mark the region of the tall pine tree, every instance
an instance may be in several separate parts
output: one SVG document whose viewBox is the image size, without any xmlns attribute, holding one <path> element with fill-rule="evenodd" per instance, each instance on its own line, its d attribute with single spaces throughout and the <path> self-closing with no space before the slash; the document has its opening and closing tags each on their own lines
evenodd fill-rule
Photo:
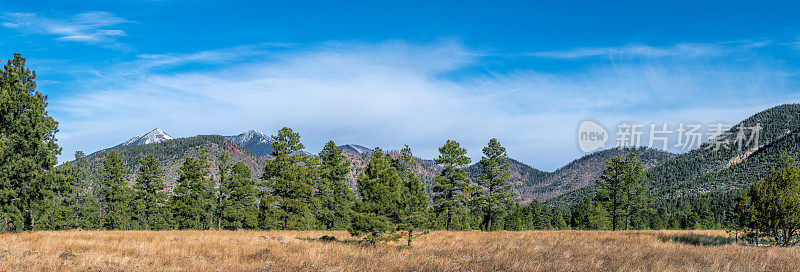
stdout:
<svg viewBox="0 0 800 272">
<path fill-rule="evenodd" d="M 477 179 L 477 183 L 479 187 L 473 200 L 483 213 L 483 222 L 484 230 L 489 231 L 493 230 L 498 217 L 505 209 L 511 205 L 516 194 L 512 192 L 513 186 L 509 180 L 509 160 L 504 147 L 502 147 L 497 139 L 491 139 L 488 144 L 483 150 L 484 155 L 480 161 L 481 172 Z"/>
<path fill-rule="evenodd" d="M 455 141 L 447 140 L 444 146 L 439 148 L 440 156 L 433 161 L 444 166 L 439 175 L 434 178 L 433 196 L 434 204 L 433 209 L 437 214 L 446 216 L 446 220 L 445 227 L 448 231 L 452 229 L 452 219 L 454 215 L 462 215 L 467 213 L 466 205 L 469 201 L 469 193 L 472 187 L 472 182 L 465 168 L 470 162 L 470 158 L 465 156 L 467 150 L 460 147 L 459 143 Z"/>
<path fill-rule="evenodd" d="M 195 157 L 187 157 L 180 169 L 180 175 L 170 203 L 171 208 L 175 222 L 180 229 L 191 229 L 189 228 L 204 229 L 211 225 L 211 209 L 213 201 L 212 196 L 212 186 L 210 167 L 207 153 L 203 150 Z"/>
<path fill-rule="evenodd" d="M 629 228 L 630 217 L 646 208 L 649 201 L 647 197 L 647 188 L 643 182 L 644 178 L 643 172 L 641 164 L 632 152 L 627 157 L 617 156 L 608 161 L 607 166 L 597 184 L 600 189 L 596 197 L 597 201 L 603 204 L 608 212 L 610 213 L 612 230 L 617 230 L 623 219 L 625 229 Z"/>
<path fill-rule="evenodd" d="M 23 221 L 28 221 L 31 231 L 36 229 L 36 209 L 52 192 L 52 179 L 46 178 L 45 172 L 50 171 L 57 161 L 56 157 L 61 151 L 56 142 L 57 123 L 47 114 L 47 96 L 36 90 L 36 73 L 25 67 L 26 60 L 19 54 L 14 54 L 14 58 L 8 61 L 0 73 L 0 215 L 5 223 L 4 229 L 21 229 Z"/>
<path fill-rule="evenodd" d="M 100 173 L 99 185 L 100 189 L 99 195 L 102 212 L 102 227 L 106 229 L 121 229 L 128 228 L 128 224 L 130 220 L 130 193 L 125 180 L 125 175 L 124 162 L 116 150 L 111 150 L 103 161 L 103 167 Z"/>
<path fill-rule="evenodd" d="M 162 172 L 159 168 L 160 164 L 159 160 L 155 158 L 153 154 L 150 154 L 140 160 L 140 166 L 137 170 L 137 179 L 133 186 L 135 193 L 135 201 L 137 209 L 137 216 L 144 224 L 145 230 L 150 230 L 152 223 L 157 216 L 161 216 L 163 221 L 163 207 L 166 203 L 166 194 L 162 191 L 165 187 L 162 177 Z"/>
<path fill-rule="evenodd" d="M 266 195 L 261 199 L 262 217 L 268 227 L 277 227 L 284 230 L 291 229 L 308 229 L 313 218 L 310 214 L 310 208 L 313 201 L 313 183 L 316 179 L 313 159 L 301 152 L 304 147 L 300 142 L 300 135 L 287 127 L 278 130 L 278 135 L 273 135 L 272 152 L 273 159 L 269 160 L 265 166 L 263 176 L 265 191 Z"/>
<path fill-rule="evenodd" d="M 256 199 L 258 195 L 258 191 L 255 185 L 255 181 L 252 177 L 251 171 L 243 162 L 237 162 L 231 169 L 229 177 L 225 179 L 222 185 L 222 220 L 222 228 L 231 229 L 237 229 L 244 228 L 249 229 L 256 228 L 258 224 L 258 208 L 256 205 Z"/>
<path fill-rule="evenodd" d="M 355 196 L 346 183 L 350 163 L 345 157 L 341 150 L 333 141 L 329 141 L 325 146 L 318 156 L 320 163 L 320 179 L 317 186 L 317 193 L 321 207 L 316 212 L 317 218 L 322 224 L 325 229 L 348 229 L 350 222 L 350 218 L 353 206 L 356 200 Z"/>
<path fill-rule="evenodd" d="M 74 228 L 81 228 L 85 229 L 96 228 L 96 222 L 98 222 L 99 212 L 99 204 L 93 192 L 90 178 L 88 176 L 88 167 L 86 161 L 84 152 L 80 151 L 76 151 L 74 157 L 75 177 L 75 188 L 72 190 L 71 203 Z"/>
<path fill-rule="evenodd" d="M 222 223 L 223 203 L 225 196 L 223 192 L 224 190 L 223 185 L 227 182 L 226 178 L 230 178 L 227 175 L 231 169 L 232 165 L 229 160 L 229 156 L 226 152 L 221 152 L 217 158 L 217 166 L 220 179 L 215 188 L 214 196 L 215 195 L 214 211 L 214 216 L 217 220 L 217 229 L 222 229 Z"/>
</svg>

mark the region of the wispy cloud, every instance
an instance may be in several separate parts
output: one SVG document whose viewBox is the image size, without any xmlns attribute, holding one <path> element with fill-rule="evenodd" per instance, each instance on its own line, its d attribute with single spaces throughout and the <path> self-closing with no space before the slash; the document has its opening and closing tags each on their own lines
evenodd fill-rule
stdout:
<svg viewBox="0 0 800 272">
<path fill-rule="evenodd" d="M 748 49 L 766 46 L 768 43 L 764 41 L 745 41 L 741 42 L 732 42 L 711 44 L 699 43 L 682 43 L 665 46 L 655 46 L 640 44 L 631 44 L 615 47 L 583 47 L 566 50 L 538 52 L 534 52 L 523 54 L 525 55 L 537 57 L 563 59 L 574 59 L 592 57 L 621 57 L 644 58 L 683 57 L 689 58 L 704 57 L 715 57 L 725 55 L 735 51 Z"/>
<path fill-rule="evenodd" d="M 594 65 L 577 72 L 559 73 L 531 70 L 483 74 L 467 73 L 452 79 L 444 75 L 481 64 L 481 55 L 459 43 L 450 41 L 419 45 L 397 41 L 373 44 L 353 43 L 329 43 L 317 46 L 290 49 L 250 46 L 187 54 L 141 55 L 139 59 L 95 72 L 96 76 L 75 82 L 73 87 L 81 91 L 70 96 L 52 97 L 51 110 L 61 122 L 60 140 L 66 155 L 77 149 L 92 151 L 114 145 L 158 126 L 174 136 L 191 136 L 199 134 L 234 134 L 254 128 L 270 133 L 285 125 L 300 131 L 309 151 L 318 151 L 327 140 L 393 148 L 408 144 L 424 157 L 435 157 L 437 148 L 446 139 L 458 140 L 467 146 L 472 158 L 480 158 L 480 148 L 494 136 L 508 147 L 511 156 L 540 168 L 551 170 L 579 156 L 573 135 L 579 122 L 589 118 L 611 125 L 623 120 L 662 122 L 729 120 L 734 122 L 768 106 L 788 102 L 786 94 L 799 85 L 781 65 L 768 59 L 731 62 L 723 61 L 673 61 L 653 63 L 628 62 L 609 65 Z M 163 71 L 167 68 L 188 63 L 215 64 L 211 69 Z"/>
<path fill-rule="evenodd" d="M 128 35 L 125 31 L 118 29 L 109 29 L 113 26 L 130 21 L 117 17 L 108 12 L 100 11 L 93 11 L 76 14 L 67 18 L 55 18 L 47 17 L 34 13 L 3 13 L 2 17 L 4 21 L 0 25 L 9 28 L 16 29 L 25 33 L 30 33 L 54 35 L 56 40 L 78 42 L 90 44 L 100 44 L 105 45 L 122 46 L 117 42 L 117 38 Z"/>
<path fill-rule="evenodd" d="M 189 53 L 142 54 L 138 55 L 138 59 L 136 62 L 136 66 L 143 69 L 162 67 L 173 67 L 188 64 L 219 64 L 228 63 L 234 61 L 243 61 L 254 58 L 263 59 L 276 54 L 277 49 L 289 49 L 296 48 L 296 45 L 285 43 L 261 43 L 263 44 L 239 46 L 216 50 L 211 50 Z"/>
</svg>

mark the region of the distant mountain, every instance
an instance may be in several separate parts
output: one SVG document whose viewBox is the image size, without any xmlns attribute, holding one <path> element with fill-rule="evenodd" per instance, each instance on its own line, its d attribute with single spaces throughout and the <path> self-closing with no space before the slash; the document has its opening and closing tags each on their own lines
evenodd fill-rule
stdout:
<svg viewBox="0 0 800 272">
<path fill-rule="evenodd" d="M 569 191 L 593 185 L 606 166 L 606 161 L 616 156 L 635 153 L 646 169 L 670 159 L 675 154 L 651 149 L 639 148 L 641 149 L 611 149 L 595 152 L 573 161 L 554 172 L 545 172 L 512 159 L 509 167 L 511 172 L 510 178 L 515 187 L 515 192 L 519 194 L 518 202 L 526 204 L 533 200 L 544 201 Z M 480 174 L 480 165 L 477 163 L 470 166 L 468 170 L 473 176 Z"/>
<path fill-rule="evenodd" d="M 371 153 L 373 150 L 363 146 L 355 144 L 345 144 L 347 145 L 343 145 L 337 146 L 344 152 L 354 154 L 364 154 Z"/>
<path fill-rule="evenodd" d="M 651 191 L 651 195 L 658 198 L 674 198 L 703 195 L 714 193 L 727 193 L 743 189 L 765 176 L 772 165 L 773 158 L 781 152 L 786 152 L 796 159 L 800 158 L 800 108 L 800 104 L 785 104 L 758 113 L 744 120 L 721 135 L 691 151 L 678 155 L 644 172 Z M 740 150 L 735 144 L 723 145 L 715 150 L 715 143 L 724 142 L 735 143 L 739 128 L 754 127 L 757 123 L 762 127 L 759 139 L 759 145 L 753 148 Z M 562 195 L 552 199 L 550 203 L 555 205 L 567 203 L 574 203 L 588 196 L 594 195 L 598 189 L 594 186 L 589 186 Z"/>
<path fill-rule="evenodd" d="M 158 143 L 174 139 L 168 135 L 160 129 L 156 128 L 148 133 L 134 137 L 123 143 L 119 145 L 121 146 L 144 145 L 149 144 Z"/>
<path fill-rule="evenodd" d="M 256 130 L 251 130 L 241 134 L 233 136 L 224 136 L 226 139 L 243 147 L 251 153 L 259 157 L 269 157 L 271 153 L 272 149 L 271 145 L 273 141 L 270 136 Z"/>
<path fill-rule="evenodd" d="M 645 170 L 652 168 L 673 158 L 675 154 L 663 151 L 647 148 L 612 148 L 588 154 L 570 163 L 547 175 L 542 182 L 528 187 L 523 190 L 524 194 L 533 196 L 540 201 L 544 201 L 570 191 L 594 185 L 601 175 L 603 171 L 607 166 L 607 161 L 617 156 L 625 156 L 631 153 L 635 154 Z"/>
<path fill-rule="evenodd" d="M 519 194 L 517 201 L 524 204 L 528 203 L 537 198 L 536 196 L 523 193 L 529 188 L 542 182 L 550 173 L 540 170 L 513 159 L 510 159 L 510 163 L 509 167 L 510 173 L 510 180 L 514 187 L 514 191 Z M 482 168 L 478 162 L 475 163 L 467 167 L 467 170 L 473 178 L 478 176 L 482 170 Z"/>
<path fill-rule="evenodd" d="M 117 151 L 124 162 L 126 173 L 126 181 L 133 182 L 136 177 L 135 171 L 139 166 L 139 160 L 149 154 L 153 154 L 161 163 L 160 167 L 164 173 L 164 180 L 168 184 L 168 188 L 172 188 L 178 178 L 179 168 L 186 158 L 195 156 L 202 150 L 206 150 L 212 165 L 211 170 L 216 179 L 217 172 L 216 163 L 217 156 L 223 151 L 229 154 L 231 161 L 242 162 L 250 168 L 254 177 L 259 177 L 263 170 L 264 160 L 252 154 L 239 145 L 231 142 L 222 136 L 212 135 L 203 135 L 195 137 L 179 138 L 162 142 L 143 145 L 121 145 L 96 152 L 82 159 L 87 163 L 91 177 L 102 168 L 102 162 L 110 151 Z"/>
<path fill-rule="evenodd" d="M 371 158 L 372 150 L 359 145 L 343 145 L 344 147 L 353 146 L 363 148 L 361 153 L 346 150 L 340 146 L 343 150 L 343 153 L 348 161 L 350 161 L 350 172 L 347 176 L 348 184 L 351 189 L 356 190 L 356 181 L 358 177 L 365 169 Z M 441 171 L 441 167 L 433 164 L 426 160 L 415 157 L 413 158 L 414 166 L 413 172 L 414 171 L 426 185 L 429 192 L 432 185 L 433 178 Z M 394 156 L 399 156 L 399 153 L 395 151 L 384 151 Z"/>
</svg>

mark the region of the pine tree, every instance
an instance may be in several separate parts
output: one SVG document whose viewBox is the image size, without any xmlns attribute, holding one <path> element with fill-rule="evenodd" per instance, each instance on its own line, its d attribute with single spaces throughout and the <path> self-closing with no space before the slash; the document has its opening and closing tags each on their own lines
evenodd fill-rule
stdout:
<svg viewBox="0 0 800 272">
<path fill-rule="evenodd" d="M 349 227 L 352 210 L 356 200 L 355 196 L 346 183 L 350 163 L 345 157 L 341 150 L 333 141 L 329 141 L 325 146 L 318 156 L 320 161 L 320 179 L 318 183 L 317 194 L 320 202 L 320 206 L 317 210 L 317 219 L 321 221 L 325 229 L 346 229 Z"/>
<path fill-rule="evenodd" d="M 399 156 L 396 160 L 389 154 L 384 153 L 379 147 L 375 149 L 367 166 L 357 180 L 358 191 L 362 198 L 356 206 L 351 227 L 349 230 L 352 235 L 357 236 L 368 234 L 365 239 L 372 242 L 379 241 L 392 241 L 406 236 L 409 247 L 415 236 L 414 231 L 422 229 L 427 225 L 429 200 L 424 185 L 413 170 L 414 164 L 410 148 L 406 146 L 401 151 Z"/>
<path fill-rule="evenodd" d="M 223 227 L 230 229 L 238 229 L 242 228 L 251 229 L 257 227 L 258 223 L 258 208 L 256 205 L 256 200 L 258 193 L 255 183 L 250 170 L 243 162 L 237 162 L 231 169 L 231 173 L 228 179 L 224 179 L 225 183 L 221 185 L 223 189 L 222 211 Z"/>
<path fill-rule="evenodd" d="M 99 216 L 99 206 L 96 199 L 92 193 L 91 181 L 88 176 L 88 168 L 86 164 L 85 155 L 83 151 L 75 151 L 74 159 L 74 189 L 72 190 L 71 203 L 74 228 L 82 228 L 87 229 L 94 226 L 93 222 L 96 222 L 95 217 Z"/>
<path fill-rule="evenodd" d="M 96 227 L 95 222 L 99 221 L 98 214 L 98 204 L 94 198 L 91 191 L 91 183 L 87 176 L 88 172 L 82 151 L 76 151 L 74 161 L 66 162 L 50 171 L 48 177 L 52 178 L 52 183 L 53 196 L 41 207 L 49 222 L 39 220 L 39 222 L 47 224 L 48 229 L 62 230 L 67 229 Z"/>
<path fill-rule="evenodd" d="M 558 230 L 568 229 L 569 226 L 568 226 L 560 209 L 554 208 L 553 209 L 550 213 L 551 216 L 550 221 L 551 228 L 547 228 L 549 229 L 553 229 Z"/>
<path fill-rule="evenodd" d="M 800 193 L 800 170 L 796 164 L 794 158 L 790 157 L 785 151 L 775 158 L 775 165 L 766 178 L 752 185 L 746 196 L 741 198 L 737 206 L 737 212 L 740 216 L 740 224 L 749 232 L 754 233 L 756 242 L 760 236 L 770 238 L 775 244 L 782 246 L 792 246 L 800 243 Z"/>
<path fill-rule="evenodd" d="M 151 153 L 140 160 L 140 166 L 137 171 L 137 179 L 133 186 L 138 217 L 143 221 L 146 230 L 150 230 L 155 216 L 162 216 L 161 210 L 166 203 L 166 194 L 162 191 L 165 187 L 162 177 L 162 172 L 159 167 L 161 163 Z"/>
<path fill-rule="evenodd" d="M 509 160 L 504 147 L 502 147 L 497 139 L 491 139 L 487 147 L 483 149 L 484 155 L 479 163 L 481 167 L 481 172 L 477 179 L 477 183 L 480 187 L 473 201 L 477 204 L 484 214 L 482 223 L 486 231 L 493 230 L 495 220 L 504 209 L 513 203 L 513 199 L 517 195 L 512 192 L 513 186 L 509 180 Z"/>
<path fill-rule="evenodd" d="M 121 158 L 116 150 L 111 150 L 103 161 L 103 167 L 100 173 L 99 185 L 100 189 L 99 193 L 102 212 L 102 227 L 108 229 L 121 229 L 126 228 L 129 221 L 130 193 L 125 180 L 125 175 L 124 162 Z"/>
<path fill-rule="evenodd" d="M 364 170 L 359 176 L 357 180 L 358 191 L 361 198 L 357 203 L 349 232 L 355 236 L 367 235 L 366 239 L 372 242 L 384 240 L 395 240 L 400 237 L 395 235 L 380 236 L 395 231 L 400 208 L 400 193 L 401 179 L 400 174 L 392 164 L 392 159 L 390 155 L 383 152 L 379 147 L 373 151 L 369 162 Z"/>
<path fill-rule="evenodd" d="M 600 179 L 596 183 L 600 187 L 600 191 L 596 197 L 598 201 L 604 204 L 611 215 L 611 226 L 613 231 L 617 230 L 618 220 L 623 214 L 623 206 L 627 201 L 626 197 L 624 180 L 625 170 L 625 163 L 621 156 L 616 156 L 607 162 L 608 166 L 604 171 Z"/>
<path fill-rule="evenodd" d="M 5 223 L 4 229 L 8 230 L 22 227 L 23 220 L 27 219 L 31 230 L 36 231 L 36 215 L 34 209 L 52 194 L 52 179 L 45 178 L 45 172 L 50 171 L 57 161 L 56 157 L 61 151 L 56 142 L 57 123 L 46 113 L 47 97 L 36 90 L 36 73 L 25 68 L 25 59 L 19 54 L 14 54 L 14 58 L 8 61 L 0 74 L 0 212 Z"/>
<path fill-rule="evenodd" d="M 299 153 L 304 148 L 300 141 L 300 135 L 285 127 L 278 131 L 277 135 L 272 136 L 272 153 L 273 159 L 269 160 L 265 166 L 262 178 L 265 181 L 263 185 L 267 194 L 261 199 L 262 217 L 265 221 L 271 218 L 277 218 L 279 227 L 284 230 L 293 229 L 307 229 L 311 220 L 310 213 L 311 204 L 314 200 L 313 183 L 316 179 L 316 172 L 314 160 L 304 153 Z"/>
<path fill-rule="evenodd" d="M 225 190 L 223 185 L 227 183 L 226 177 L 227 173 L 231 170 L 231 164 L 229 161 L 229 156 L 226 152 L 221 152 L 218 156 L 217 161 L 217 165 L 220 178 L 215 190 L 214 194 L 216 198 L 214 209 L 214 216 L 217 220 L 217 229 L 221 229 L 222 225 L 222 215 L 224 207 L 223 204 L 225 196 L 223 192 Z"/>
<path fill-rule="evenodd" d="M 646 209 L 649 202 L 647 195 L 647 186 L 643 183 L 644 176 L 641 164 L 632 152 L 627 157 L 617 156 L 607 162 L 608 166 L 604 171 L 600 179 L 596 182 L 601 189 L 597 196 L 597 200 L 605 205 L 610 214 L 612 230 L 617 230 L 620 219 L 625 219 L 625 229 L 627 230 L 629 226 L 631 216 Z"/>
<path fill-rule="evenodd" d="M 414 164 L 411 149 L 406 145 L 401 151 L 399 158 L 395 160 L 394 166 L 398 171 L 401 178 L 401 183 L 399 187 L 399 204 L 398 229 L 406 231 L 407 245 L 411 246 L 412 242 L 415 237 L 414 231 L 424 228 L 427 223 L 427 214 L 430 200 L 425 190 L 425 186 L 413 170 Z"/>
<path fill-rule="evenodd" d="M 582 201 L 574 208 L 572 216 L 572 225 L 574 229 L 589 230 L 603 230 L 608 228 L 611 223 L 606 210 L 601 204 L 593 201 L 589 198 L 587 198 Z"/>
<path fill-rule="evenodd" d="M 434 195 L 434 204 L 433 209 L 437 214 L 446 216 L 446 222 L 445 227 L 448 231 L 452 229 L 452 219 L 454 215 L 458 214 L 462 215 L 467 213 L 466 205 L 469 201 L 469 194 L 472 187 L 472 182 L 465 168 L 470 162 L 470 158 L 466 157 L 466 149 L 460 147 L 458 142 L 447 140 L 444 146 L 439 148 L 440 155 L 434 162 L 443 166 L 443 168 L 438 176 L 434 178 L 435 185 L 432 190 Z"/>
<path fill-rule="evenodd" d="M 77 162 L 67 162 L 47 173 L 52 180 L 52 185 L 53 195 L 47 199 L 40 209 L 45 211 L 38 221 L 39 228 L 61 230 L 73 228 L 75 221 L 73 215 L 75 209 L 73 199 L 78 188 L 80 174 Z"/>
<path fill-rule="evenodd" d="M 533 221 L 533 229 L 540 230 L 549 229 L 552 227 L 551 216 L 549 212 L 547 211 L 547 207 L 543 205 L 537 200 L 534 199 L 528 206 L 530 207 L 531 217 Z"/>
<path fill-rule="evenodd" d="M 187 157 L 180 169 L 180 175 L 170 203 L 172 212 L 178 228 L 183 229 L 197 228 L 198 229 L 204 229 L 211 225 L 212 187 L 210 165 L 205 150 L 201 150 L 197 157 Z"/>
<path fill-rule="evenodd" d="M 631 218 L 636 215 L 640 215 L 641 216 L 649 212 L 650 199 L 648 195 L 648 188 L 646 183 L 644 183 L 645 179 L 643 166 L 634 153 L 629 153 L 629 154 L 626 160 L 626 166 L 627 172 L 625 178 L 625 193 L 627 193 L 624 213 L 625 217 L 625 230 L 628 230 L 631 224 Z"/>
</svg>

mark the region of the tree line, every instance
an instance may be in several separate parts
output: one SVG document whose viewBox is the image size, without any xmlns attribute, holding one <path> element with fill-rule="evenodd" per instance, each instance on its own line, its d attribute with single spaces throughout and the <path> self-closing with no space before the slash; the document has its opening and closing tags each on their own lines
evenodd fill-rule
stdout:
<svg viewBox="0 0 800 272">
<path fill-rule="evenodd" d="M 0 213 L 3 219 L 2 231 L 85 229 L 153 230 L 174 229 L 219 229 L 344 230 L 373 242 L 405 238 L 409 242 L 430 230 L 470 230 L 595 229 L 730 228 L 750 241 L 789 245 L 796 244 L 800 226 L 800 175 L 792 158 L 784 153 L 778 158 L 768 176 L 750 187 L 745 193 L 728 192 L 673 199 L 651 197 L 642 166 L 634 154 L 611 158 L 599 181 L 596 194 L 572 206 L 551 207 L 535 201 L 523 206 L 515 202 L 516 194 L 510 181 L 509 160 L 505 149 L 496 138 L 483 147 L 479 173 L 471 174 L 465 169 L 471 160 L 457 141 L 448 140 L 439 150 L 439 156 L 433 161 L 442 167 L 428 193 L 424 184 L 413 170 L 413 155 L 408 145 L 397 153 L 374 150 L 365 169 L 357 178 L 355 193 L 346 183 L 350 163 L 333 141 L 328 142 L 318 155 L 304 154 L 299 134 L 285 127 L 272 136 L 272 159 L 268 160 L 260 177 L 253 177 L 251 169 L 241 162 L 232 162 L 226 153 L 219 154 L 213 166 L 205 150 L 186 159 L 180 167 L 178 180 L 172 188 L 167 188 L 159 162 L 152 153 L 139 160 L 134 180 L 126 180 L 125 162 L 114 149 L 106 155 L 100 169 L 88 169 L 83 152 L 76 152 L 74 161 L 55 167 L 61 150 L 56 143 L 57 122 L 46 112 L 47 96 L 36 91 L 35 72 L 25 68 L 25 59 L 16 53 L 0 73 Z"/>
</svg>

